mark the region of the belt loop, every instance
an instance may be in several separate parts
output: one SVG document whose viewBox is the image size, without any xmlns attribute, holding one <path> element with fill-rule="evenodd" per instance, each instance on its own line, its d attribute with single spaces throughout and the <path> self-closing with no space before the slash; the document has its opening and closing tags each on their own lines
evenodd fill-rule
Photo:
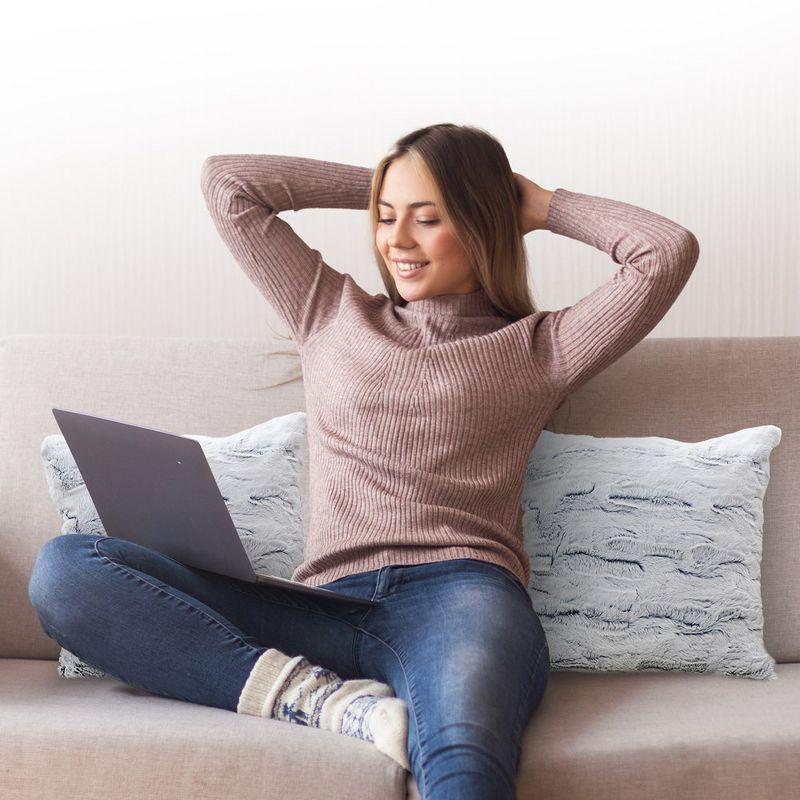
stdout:
<svg viewBox="0 0 800 800">
<path fill-rule="evenodd" d="M 382 579 L 383 573 L 387 566 L 383 566 L 379 568 L 378 573 L 376 577 L 374 590 L 372 595 L 371 600 L 374 601 L 378 599 L 378 595 L 382 593 L 383 588 Z"/>
</svg>

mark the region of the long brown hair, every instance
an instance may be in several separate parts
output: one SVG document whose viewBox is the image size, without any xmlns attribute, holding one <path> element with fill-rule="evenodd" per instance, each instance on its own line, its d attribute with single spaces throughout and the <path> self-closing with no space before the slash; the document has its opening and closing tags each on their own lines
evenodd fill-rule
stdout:
<svg viewBox="0 0 800 800">
<path fill-rule="evenodd" d="M 502 145 L 488 132 L 473 126 L 440 123 L 418 129 L 400 138 L 378 164 L 374 172 L 369 203 L 375 259 L 388 295 L 397 306 L 406 305 L 375 243 L 378 221 L 381 215 L 377 202 L 387 169 L 398 158 L 407 157 L 415 167 L 432 181 L 438 194 L 434 201 L 467 255 L 480 285 L 498 311 L 512 321 L 537 312 L 528 282 L 528 262 L 519 213 L 519 196 L 512 169 Z"/>
<path fill-rule="evenodd" d="M 448 123 L 440 123 L 417 129 L 401 137 L 378 163 L 373 175 L 368 209 L 371 221 L 373 253 L 387 293 L 395 305 L 405 306 L 407 301 L 400 295 L 375 241 L 380 211 L 377 203 L 387 168 L 397 158 L 406 157 L 435 185 L 437 209 L 449 224 L 471 263 L 481 287 L 500 314 L 512 322 L 538 311 L 528 283 L 529 267 L 520 218 L 519 195 L 511 166 L 502 145 L 489 133 L 478 127 Z M 278 338 L 287 340 L 292 338 L 275 333 Z M 299 373 L 284 384 L 301 377 Z"/>
</svg>

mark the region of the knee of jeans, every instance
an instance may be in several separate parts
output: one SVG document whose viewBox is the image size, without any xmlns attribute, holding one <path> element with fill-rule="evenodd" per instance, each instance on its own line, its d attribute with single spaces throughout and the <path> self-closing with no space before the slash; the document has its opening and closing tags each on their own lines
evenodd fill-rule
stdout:
<svg viewBox="0 0 800 800">
<path fill-rule="evenodd" d="M 74 608 L 77 600 L 76 591 L 79 587 L 81 575 L 86 573 L 86 553 L 92 551 L 96 536 L 91 534 L 62 534 L 47 541 L 39 551 L 28 584 L 28 593 L 31 604 L 39 615 L 48 619 L 61 617 L 63 612 Z"/>
<path fill-rule="evenodd" d="M 435 751 L 442 751 L 455 752 L 463 749 L 483 752 L 484 754 L 502 751 L 506 745 L 507 733 L 506 729 L 496 727 L 477 721 L 464 719 L 450 721 L 437 729 L 429 730 L 427 736 L 429 746 L 433 743 Z"/>
</svg>

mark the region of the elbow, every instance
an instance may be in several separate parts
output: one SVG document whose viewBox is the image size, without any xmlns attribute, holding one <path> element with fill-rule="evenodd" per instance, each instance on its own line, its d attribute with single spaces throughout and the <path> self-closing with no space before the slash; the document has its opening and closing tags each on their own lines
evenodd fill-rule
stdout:
<svg viewBox="0 0 800 800">
<path fill-rule="evenodd" d="M 240 183 L 233 171 L 230 156 L 220 155 L 213 155 L 206 158 L 201 166 L 200 186 L 207 205 L 212 214 L 224 216 L 229 213 L 231 205 L 241 189 Z"/>
<path fill-rule="evenodd" d="M 690 231 L 684 228 L 684 234 L 682 238 L 680 248 L 680 260 L 687 275 L 691 274 L 699 258 L 700 248 L 698 238 Z"/>
<path fill-rule="evenodd" d="M 687 229 L 683 229 L 684 231 L 682 246 L 686 259 L 693 264 L 697 262 L 700 249 L 699 242 L 695 234 Z"/>
<path fill-rule="evenodd" d="M 221 176 L 221 172 L 218 167 L 220 156 L 209 156 L 204 161 L 201 168 L 200 179 L 200 186 L 203 194 L 208 200 L 211 196 L 215 185 L 219 180 Z"/>
<path fill-rule="evenodd" d="M 663 255 L 662 262 L 663 268 L 660 272 L 666 289 L 666 294 L 674 299 L 689 281 L 699 257 L 699 243 L 697 238 L 690 230 L 682 229 L 680 235 L 673 240 L 670 247 Z"/>
<path fill-rule="evenodd" d="M 664 240 L 658 250 L 660 256 L 657 261 L 660 265 L 659 271 L 666 276 L 680 274 L 688 278 L 697 263 L 699 256 L 699 243 L 697 237 L 689 230 L 681 227 L 675 234 Z"/>
</svg>

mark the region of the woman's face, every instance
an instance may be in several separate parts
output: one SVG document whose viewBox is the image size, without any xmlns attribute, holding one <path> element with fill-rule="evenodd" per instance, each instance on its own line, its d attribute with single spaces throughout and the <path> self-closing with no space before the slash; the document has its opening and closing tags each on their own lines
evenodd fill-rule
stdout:
<svg viewBox="0 0 800 800">
<path fill-rule="evenodd" d="M 435 205 L 435 187 L 425 176 L 418 173 L 407 158 L 401 157 L 391 163 L 385 174 L 378 203 L 379 219 L 376 234 L 376 245 L 393 277 L 399 294 L 407 301 L 424 299 L 441 294 L 469 293 L 479 289 L 480 285 L 470 265 L 465 252 L 454 236 L 451 228 L 441 217 Z M 428 263 L 421 270 L 404 275 L 397 260 Z"/>
</svg>

